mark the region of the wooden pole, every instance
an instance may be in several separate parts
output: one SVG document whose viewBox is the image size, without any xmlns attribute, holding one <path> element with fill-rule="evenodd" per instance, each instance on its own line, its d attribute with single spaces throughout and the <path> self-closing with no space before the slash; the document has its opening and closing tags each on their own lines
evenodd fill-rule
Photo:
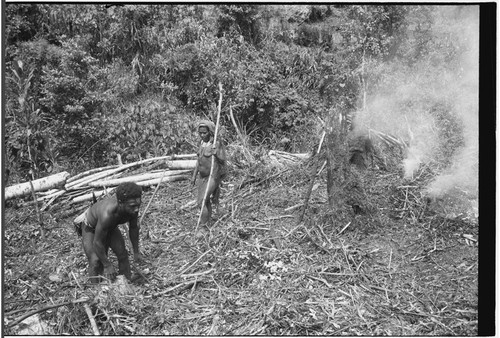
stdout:
<svg viewBox="0 0 500 338">
<path fill-rule="evenodd" d="M 141 216 L 139 223 L 139 227 L 142 227 L 142 223 L 145 215 L 149 207 L 159 188 L 162 182 L 165 175 L 166 171 L 163 171 L 163 173 L 154 191 L 152 196 L 147 205 L 142 215 Z M 145 238 L 148 239 L 150 238 L 149 231 L 149 229 L 146 229 L 145 234 Z"/>
<path fill-rule="evenodd" d="M 203 209 L 205 206 L 207 196 L 210 184 L 211 178 L 212 180 L 214 165 L 215 157 L 212 153 L 211 160 L 211 167 L 210 174 L 208 179 L 206 188 L 203 199 L 199 216 L 195 230 L 195 234 L 197 232 L 201 219 L 203 211 Z M 222 84 L 223 83 L 219 82 L 219 101 L 216 125 L 214 136 L 213 145 L 215 146 L 217 139 L 221 109 L 222 101 Z"/>
</svg>

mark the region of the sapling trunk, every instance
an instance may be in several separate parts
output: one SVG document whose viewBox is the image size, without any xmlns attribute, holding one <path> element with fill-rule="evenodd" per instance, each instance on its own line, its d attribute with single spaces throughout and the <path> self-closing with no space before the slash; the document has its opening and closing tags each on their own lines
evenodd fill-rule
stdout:
<svg viewBox="0 0 500 338">
<path fill-rule="evenodd" d="M 319 159 L 317 158 L 313 168 L 313 170 L 311 174 L 311 181 L 304 199 L 303 207 L 302 208 L 301 213 L 298 219 L 297 224 L 301 223 L 306 210 L 307 210 L 308 204 L 316 176 L 317 172 L 317 168 L 319 163 Z M 322 146 L 326 133 L 327 132 L 323 132 L 316 154 L 319 155 Z"/>
</svg>

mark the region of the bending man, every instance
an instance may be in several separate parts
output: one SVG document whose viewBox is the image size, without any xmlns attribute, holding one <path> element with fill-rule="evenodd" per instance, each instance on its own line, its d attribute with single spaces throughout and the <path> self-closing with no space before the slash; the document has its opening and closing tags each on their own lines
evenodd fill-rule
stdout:
<svg viewBox="0 0 500 338">
<path fill-rule="evenodd" d="M 130 280 L 131 276 L 130 265 L 124 239 L 117 225 L 129 222 L 129 235 L 132 245 L 134 253 L 134 260 L 137 264 L 142 261 L 142 257 L 139 251 L 139 237 L 138 214 L 141 203 L 142 189 L 136 183 L 123 183 L 116 188 L 116 196 L 110 196 L 95 203 L 84 213 L 74 220 L 75 226 L 79 235 L 82 236 L 82 241 L 84 250 L 89 262 L 89 275 L 92 283 L 97 283 L 102 279 L 98 276 L 104 275 L 104 277 L 111 280 L 116 277 L 116 272 L 108 257 L 109 247 L 114 252 L 118 260 L 118 274 L 123 275 Z"/>
</svg>

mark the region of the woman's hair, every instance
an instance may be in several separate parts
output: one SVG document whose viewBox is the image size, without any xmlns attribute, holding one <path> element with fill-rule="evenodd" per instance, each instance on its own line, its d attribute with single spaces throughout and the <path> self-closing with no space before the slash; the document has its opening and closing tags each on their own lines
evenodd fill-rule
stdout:
<svg viewBox="0 0 500 338">
<path fill-rule="evenodd" d="M 212 122 L 208 120 L 200 120 L 198 124 L 198 129 L 201 127 L 205 127 L 209 133 L 213 135 L 215 131 L 215 124 Z"/>
<path fill-rule="evenodd" d="M 119 202 L 123 202 L 132 199 L 141 197 L 142 193 L 142 188 L 135 183 L 131 182 L 127 182 L 119 185 L 116 190 L 116 195 Z"/>
</svg>

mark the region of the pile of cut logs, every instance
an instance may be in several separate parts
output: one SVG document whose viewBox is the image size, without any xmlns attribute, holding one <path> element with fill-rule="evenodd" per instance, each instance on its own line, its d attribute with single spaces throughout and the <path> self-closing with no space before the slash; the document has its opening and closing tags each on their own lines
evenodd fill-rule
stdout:
<svg viewBox="0 0 500 338">
<path fill-rule="evenodd" d="M 150 158 L 123 165 L 113 165 L 89 170 L 70 177 L 69 172 L 63 172 L 43 178 L 11 186 L 5 188 L 4 198 L 7 200 L 33 194 L 38 202 L 45 202 L 42 207 L 42 211 L 46 209 L 55 201 L 62 198 L 71 203 L 78 203 L 91 200 L 108 193 L 115 189 L 120 184 L 126 182 L 134 182 L 140 186 L 152 186 L 162 182 L 169 182 L 185 180 L 190 177 L 189 173 L 196 167 L 196 154 L 165 156 Z"/>
<path fill-rule="evenodd" d="M 63 203 L 68 203 L 72 205 L 97 198 L 111 192 L 120 184 L 126 182 L 134 182 L 140 186 L 155 186 L 162 182 L 170 182 L 186 180 L 190 178 L 190 174 L 196 165 L 196 154 L 185 154 L 150 158 L 127 164 L 121 164 L 91 169 L 73 176 L 66 172 L 62 172 L 43 178 L 7 187 L 4 192 L 4 199 L 7 200 L 32 195 L 35 202 L 43 204 L 40 210 L 44 211 L 51 205 Z M 310 158 L 310 154 L 295 154 L 272 150 L 269 153 L 269 161 L 287 165 Z"/>
</svg>

